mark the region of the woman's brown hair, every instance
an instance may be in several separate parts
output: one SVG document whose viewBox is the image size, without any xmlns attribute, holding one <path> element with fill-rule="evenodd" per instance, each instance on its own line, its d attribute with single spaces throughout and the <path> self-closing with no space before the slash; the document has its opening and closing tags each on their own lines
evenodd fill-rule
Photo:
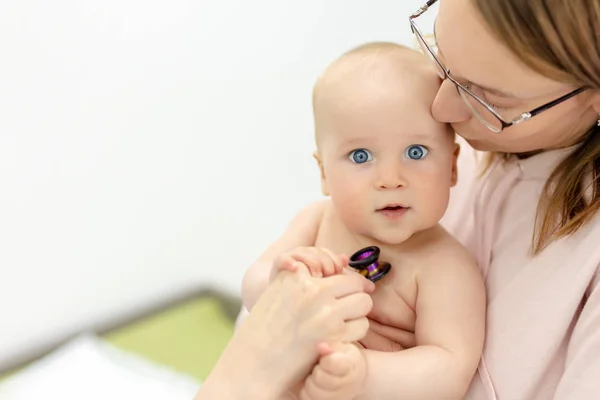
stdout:
<svg viewBox="0 0 600 400">
<path fill-rule="evenodd" d="M 473 0 L 477 9 L 496 36 L 524 62 L 532 69 L 552 79 L 593 90 L 600 90 L 600 0 Z M 536 220 L 536 230 L 533 237 L 533 251 L 536 255 L 552 241 L 570 235 L 591 219 L 600 208 L 600 128 L 594 125 L 581 137 L 581 145 L 561 162 L 549 177 L 538 205 Z"/>
</svg>

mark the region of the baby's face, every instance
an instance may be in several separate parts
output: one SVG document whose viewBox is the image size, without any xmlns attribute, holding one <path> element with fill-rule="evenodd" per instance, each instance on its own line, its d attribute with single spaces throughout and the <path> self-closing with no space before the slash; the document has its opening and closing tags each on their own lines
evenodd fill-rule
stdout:
<svg viewBox="0 0 600 400">
<path fill-rule="evenodd" d="M 430 114 L 430 106 L 439 86 L 439 80 L 433 71 L 427 71 L 383 84 L 371 83 L 349 85 L 346 92 L 335 96 L 336 101 L 324 102 L 315 111 L 319 142 L 318 156 L 321 162 L 323 191 L 329 194 L 337 212 L 349 229 L 356 233 L 371 237 L 383 243 L 395 244 L 403 242 L 415 233 L 436 225 L 444 214 L 448 204 L 450 188 L 454 185 L 456 178 L 456 145 L 449 126 L 435 121 Z"/>
</svg>

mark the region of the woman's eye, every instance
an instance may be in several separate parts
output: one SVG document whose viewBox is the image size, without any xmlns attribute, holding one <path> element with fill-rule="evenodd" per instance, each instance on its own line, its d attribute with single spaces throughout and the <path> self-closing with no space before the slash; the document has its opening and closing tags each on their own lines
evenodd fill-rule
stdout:
<svg viewBox="0 0 600 400">
<path fill-rule="evenodd" d="M 488 97 L 484 91 L 477 86 L 467 82 L 463 84 L 463 86 L 485 103 L 489 106 L 495 110 L 505 110 L 508 108 L 506 107 L 495 104 L 488 99 Z"/>
<path fill-rule="evenodd" d="M 428 150 L 425 146 L 419 145 L 410 145 L 406 150 L 406 157 L 413 160 L 419 160 L 423 158 L 428 154 Z"/>
<path fill-rule="evenodd" d="M 509 108 L 505 107 L 491 103 L 488 100 L 488 105 L 495 110 L 498 111 L 509 110 L 507 109 Z"/>
<path fill-rule="evenodd" d="M 357 164 L 361 164 L 372 160 L 372 156 L 368 150 L 362 149 L 358 149 L 353 151 L 348 156 L 351 161 Z"/>
</svg>

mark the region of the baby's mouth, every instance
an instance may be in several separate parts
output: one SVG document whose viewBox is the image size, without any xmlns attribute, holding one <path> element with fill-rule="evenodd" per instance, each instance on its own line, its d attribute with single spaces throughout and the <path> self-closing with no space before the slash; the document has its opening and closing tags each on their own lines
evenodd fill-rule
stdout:
<svg viewBox="0 0 600 400">
<path fill-rule="evenodd" d="M 393 211 L 398 210 L 404 208 L 400 206 L 387 206 L 380 210 L 386 210 Z"/>
<path fill-rule="evenodd" d="M 376 210 L 379 211 L 396 211 L 401 210 L 407 208 L 403 206 L 396 204 L 390 204 Z"/>
</svg>

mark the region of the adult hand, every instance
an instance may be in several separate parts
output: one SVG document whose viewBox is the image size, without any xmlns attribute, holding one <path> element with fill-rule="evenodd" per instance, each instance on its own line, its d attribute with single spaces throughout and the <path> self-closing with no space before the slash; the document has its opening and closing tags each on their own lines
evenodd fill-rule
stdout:
<svg viewBox="0 0 600 400">
<path fill-rule="evenodd" d="M 307 268 L 302 264 L 296 272 L 282 271 L 267 289 L 239 329 L 246 334 L 248 340 L 258 357 L 272 356 L 276 362 L 270 372 L 271 376 L 280 375 L 282 380 L 287 385 L 304 378 L 318 358 L 317 345 L 322 342 L 357 341 L 366 334 L 368 327 L 367 315 L 372 307 L 372 301 L 367 292 L 373 291 L 373 284 L 355 272 L 349 272 L 324 278 L 312 278 Z"/>
<path fill-rule="evenodd" d="M 324 278 L 312 278 L 307 268 L 302 264 L 295 272 L 283 271 L 276 277 L 257 302 L 251 312 L 240 326 L 199 394 L 198 399 L 208 399 L 220 385 L 230 386 L 236 392 L 219 393 L 220 399 L 276 399 L 291 387 L 306 378 L 318 358 L 317 345 L 323 342 L 357 341 L 365 335 L 368 329 L 367 315 L 373 306 L 369 293 L 374 289 L 373 284 L 355 272 L 349 272 Z"/>
</svg>

